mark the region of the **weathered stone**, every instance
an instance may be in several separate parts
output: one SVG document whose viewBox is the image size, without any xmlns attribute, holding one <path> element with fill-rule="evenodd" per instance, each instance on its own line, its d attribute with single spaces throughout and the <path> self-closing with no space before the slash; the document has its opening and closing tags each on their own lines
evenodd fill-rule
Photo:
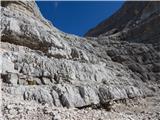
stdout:
<svg viewBox="0 0 160 120">
<path fill-rule="evenodd" d="M 60 99 L 63 106 L 66 107 L 64 106 L 69 107 L 83 107 L 85 105 L 84 101 L 81 97 L 79 93 L 78 89 L 72 86 L 66 86 L 64 91 L 62 91 L 60 92 L 63 94 L 60 95 Z M 62 90 L 62 88 L 58 88 L 61 89 Z"/>
<path fill-rule="evenodd" d="M 157 63 L 158 64 L 153 64 L 153 68 L 152 71 L 157 73 L 160 72 L 160 62 L 159 64 Z"/>
<path fill-rule="evenodd" d="M 54 105 L 58 107 L 61 107 L 62 105 L 60 101 L 60 99 L 58 93 L 56 91 L 52 90 L 51 94 L 52 96 Z"/>
<path fill-rule="evenodd" d="M 2 74 L 6 74 L 6 72 L 10 72 L 13 73 L 17 71 L 14 70 L 14 66 L 13 62 L 12 62 L 6 58 L 2 56 L 0 56 L 1 61 L 0 64 L 1 62 L 1 67 L 0 71 Z"/>
<path fill-rule="evenodd" d="M 42 85 L 42 82 L 40 78 L 33 78 L 34 82 L 35 80 L 37 85 Z"/>
<path fill-rule="evenodd" d="M 79 52 L 77 49 L 73 48 L 71 50 L 71 55 L 73 59 L 75 58 L 79 58 L 80 57 Z"/>
<path fill-rule="evenodd" d="M 46 104 L 47 103 L 51 105 L 53 104 L 52 101 L 52 97 L 48 91 L 42 88 L 34 88 L 32 89 L 26 89 L 26 92 L 25 90 L 23 97 L 24 95 L 24 100 L 34 100 L 42 104 Z"/>
<path fill-rule="evenodd" d="M 3 82 L 10 84 L 17 85 L 18 81 L 18 75 L 14 73 L 10 73 L 2 75 Z"/>
<path fill-rule="evenodd" d="M 100 101 L 99 100 L 98 91 L 95 89 L 88 86 L 79 86 L 79 93 L 84 100 L 86 104 L 90 105 L 95 104 L 99 104 Z"/>
<path fill-rule="evenodd" d="M 117 27 L 107 33 L 98 37 L 92 38 L 84 38 L 64 33 L 57 29 L 49 22 L 42 17 L 34 1 L 32 2 L 18 2 L 20 1 L 6 2 L 2 1 L 1 10 L 1 36 L 2 40 L 0 53 L 1 73 L 3 81 L 2 87 L 3 97 L 3 105 L 21 101 L 23 105 L 16 104 L 23 112 L 21 112 L 29 115 L 32 110 L 32 118 L 26 117 L 29 119 L 37 119 L 41 120 L 48 119 L 56 119 L 53 114 L 54 112 L 53 108 L 60 107 L 75 107 L 83 110 L 82 115 L 86 112 L 84 108 L 88 107 L 95 108 L 104 108 L 110 110 L 112 109 L 112 102 L 132 100 L 133 99 L 152 96 L 159 91 L 160 75 L 159 65 L 160 59 L 160 55 L 158 49 L 159 44 L 155 44 L 135 43 L 120 40 L 130 36 L 128 30 L 120 31 Z M 66 119 L 70 119 L 70 115 L 67 111 L 72 109 L 67 109 L 62 116 L 67 114 Z M 146 12 L 142 15 L 142 19 L 148 21 Z M 49 111 L 43 111 L 42 107 L 48 105 Z M 92 114 L 89 119 L 93 117 L 93 116 L 98 119 L 104 113 L 95 113 L 101 115 L 96 117 Z M 147 38 L 146 37 L 143 32 L 142 37 L 138 38 L 143 41 Z M 140 24 L 135 30 L 138 30 L 134 34 L 141 30 Z M 149 31 L 149 36 L 154 33 L 147 29 L 146 35 Z M 157 33 L 158 29 L 152 29 L 153 32 Z M 150 26 L 144 20 L 144 24 L 148 27 Z M 4 115 L 9 116 L 7 109 Z M 35 107 L 33 103 L 37 105 L 36 109 L 32 109 Z M 8 119 L 14 119 L 13 115 Z M 142 29 L 147 28 L 142 25 Z M 14 109 L 11 113 L 15 114 Z M 155 37 L 153 41 L 158 40 Z M 31 107 L 24 109 L 29 105 Z M 154 26 L 150 28 L 158 28 Z M 87 119 L 86 115 L 83 119 Z M 130 15 L 134 18 L 135 15 Z M 24 119 L 22 118 L 14 118 L 17 119 Z M 127 17 L 122 16 L 123 19 Z M 65 110 L 65 108 L 61 108 L 60 109 Z M 75 119 L 82 119 L 81 117 Z M 126 18 L 124 21 L 127 22 Z"/>
<path fill-rule="evenodd" d="M 51 80 L 51 79 L 43 77 L 42 80 L 42 84 L 47 85 L 48 85 L 52 83 Z"/>
</svg>

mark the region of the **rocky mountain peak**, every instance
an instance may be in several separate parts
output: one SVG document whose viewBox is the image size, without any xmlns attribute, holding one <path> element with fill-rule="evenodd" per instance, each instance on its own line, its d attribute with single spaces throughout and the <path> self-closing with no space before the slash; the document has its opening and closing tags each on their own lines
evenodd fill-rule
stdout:
<svg viewBox="0 0 160 120">
<path fill-rule="evenodd" d="M 122 33 L 124 31 L 126 38 L 127 36 L 126 40 L 130 41 L 139 42 L 146 42 L 150 43 L 159 42 L 159 32 L 160 23 L 159 25 L 160 15 L 160 3 L 159 1 L 155 2 L 149 1 L 140 1 L 136 2 L 128 1 L 129 2 L 125 2 L 119 10 L 108 19 L 102 22 L 94 28 L 88 31 L 85 35 L 86 36 L 105 36 L 120 32 Z M 155 38 L 151 40 L 152 37 L 154 37 Z M 153 30 L 154 32 L 154 33 L 152 32 Z"/>
</svg>

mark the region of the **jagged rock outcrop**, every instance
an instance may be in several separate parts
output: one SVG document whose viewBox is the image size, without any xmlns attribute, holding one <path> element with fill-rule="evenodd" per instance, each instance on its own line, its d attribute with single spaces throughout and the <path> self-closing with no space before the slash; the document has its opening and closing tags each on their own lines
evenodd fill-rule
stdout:
<svg viewBox="0 0 160 120">
<path fill-rule="evenodd" d="M 136 42 L 151 43 L 159 43 L 160 39 L 159 38 L 160 32 L 159 28 L 160 26 L 159 22 L 160 18 L 160 2 L 158 1 L 152 2 L 154 1 L 132 1 L 134 2 L 128 1 L 127 3 L 126 1 L 119 10 L 108 19 L 102 22 L 94 28 L 88 31 L 85 35 L 86 36 L 106 36 L 111 35 L 112 38 L 113 34 L 121 38 L 118 39 L 123 40 L 132 41 Z"/>
<path fill-rule="evenodd" d="M 4 119 L 17 119 L 12 116 L 7 116 L 8 105 L 20 103 L 19 101 L 27 102 L 26 106 L 36 104 L 44 106 L 48 105 L 51 107 L 62 107 L 83 109 L 87 107 L 98 108 L 104 108 L 110 111 L 110 105 L 112 101 L 124 101 L 132 99 L 147 97 L 156 95 L 159 89 L 160 73 L 160 55 L 153 45 L 132 43 L 114 40 L 112 38 L 103 36 L 95 38 L 84 38 L 64 33 L 57 29 L 48 21 L 43 18 L 34 2 L 26 1 L 2 2 L 1 7 L 1 46 L 0 54 L 2 87 L 3 103 L 3 108 L 2 108 Z M 29 117 L 25 119 L 45 119 L 44 116 L 39 115 L 42 117 L 32 118 Z M 10 113 L 17 114 L 14 110 Z M 46 119 L 54 118 L 53 116 Z M 10 99 L 13 99 L 13 103 Z M 24 114 L 23 117 L 27 117 Z"/>
</svg>

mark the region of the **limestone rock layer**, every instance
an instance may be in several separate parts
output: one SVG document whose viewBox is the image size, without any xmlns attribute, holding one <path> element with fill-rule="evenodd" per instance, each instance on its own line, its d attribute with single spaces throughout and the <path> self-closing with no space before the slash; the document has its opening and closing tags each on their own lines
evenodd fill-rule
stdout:
<svg viewBox="0 0 160 120">
<path fill-rule="evenodd" d="M 39 105 L 39 106 L 48 105 L 51 107 L 57 107 L 64 108 L 62 107 L 83 109 L 88 107 L 95 108 L 101 108 L 110 109 L 110 102 L 115 101 L 128 100 L 138 98 L 142 98 L 157 95 L 157 91 L 159 91 L 160 75 L 160 54 L 157 46 L 152 44 L 132 43 L 125 41 L 119 41 L 117 36 L 111 37 L 105 36 L 84 38 L 62 32 L 53 26 L 50 22 L 43 18 L 35 2 L 27 1 L 2 1 L 1 8 L 1 45 L 0 56 L 1 70 L 0 70 L 2 85 L 2 95 L 3 99 L 2 109 L 3 115 L 5 119 L 20 119 L 17 113 L 17 118 L 11 115 L 12 113 L 16 115 L 16 111 L 13 107 L 17 105 L 21 110 L 20 106 L 26 106 Z M 45 115 L 40 118 L 35 118 L 32 114 L 32 116 L 25 119 L 44 119 Z M 6 113 L 10 109 L 14 111 Z M 12 105 L 11 109 L 7 105 Z M 27 117 L 24 113 L 22 117 Z"/>
</svg>

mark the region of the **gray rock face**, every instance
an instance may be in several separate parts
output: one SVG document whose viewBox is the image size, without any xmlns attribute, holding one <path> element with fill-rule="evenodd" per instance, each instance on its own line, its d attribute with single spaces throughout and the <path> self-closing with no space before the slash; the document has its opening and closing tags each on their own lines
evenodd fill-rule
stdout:
<svg viewBox="0 0 160 120">
<path fill-rule="evenodd" d="M 18 82 L 18 75 L 13 73 L 9 73 L 1 75 L 2 78 L 4 82 L 9 83 L 7 84 L 12 84 L 16 85 Z"/>
<path fill-rule="evenodd" d="M 76 36 L 67 34 L 60 31 L 53 26 L 48 21 L 43 18 L 34 2 L 2 2 L 1 9 L 1 37 L 2 39 L 0 51 L 1 65 L 1 69 L 0 73 L 2 77 L 3 84 L 2 89 L 2 94 L 12 96 L 14 100 L 19 99 L 30 102 L 34 101 L 38 104 L 60 107 L 65 107 L 69 108 L 72 107 L 81 108 L 97 106 L 102 107 L 107 106 L 112 101 L 116 101 L 153 96 L 159 88 L 157 87 L 160 82 L 160 55 L 158 51 L 158 47 L 150 44 L 145 44 L 131 43 L 123 41 L 117 41 L 118 37 L 118 34 L 113 34 L 113 36 L 102 36 L 95 38 L 83 38 Z M 7 100 L 7 96 L 4 96 L 4 105 Z"/>
<path fill-rule="evenodd" d="M 153 2 L 151 1 L 127 1 L 129 2 L 125 2 L 119 10 L 108 19 L 103 21 L 94 28 L 93 28 L 86 33 L 85 36 L 106 36 L 111 35 L 112 38 L 113 36 L 113 34 L 119 34 L 118 36 L 120 40 L 125 40 L 134 42 L 147 43 L 159 43 L 160 39 L 159 41 L 160 30 L 159 29 L 160 25 L 158 21 L 160 20 L 159 13 L 160 15 L 160 2 L 158 1 Z"/>
</svg>

